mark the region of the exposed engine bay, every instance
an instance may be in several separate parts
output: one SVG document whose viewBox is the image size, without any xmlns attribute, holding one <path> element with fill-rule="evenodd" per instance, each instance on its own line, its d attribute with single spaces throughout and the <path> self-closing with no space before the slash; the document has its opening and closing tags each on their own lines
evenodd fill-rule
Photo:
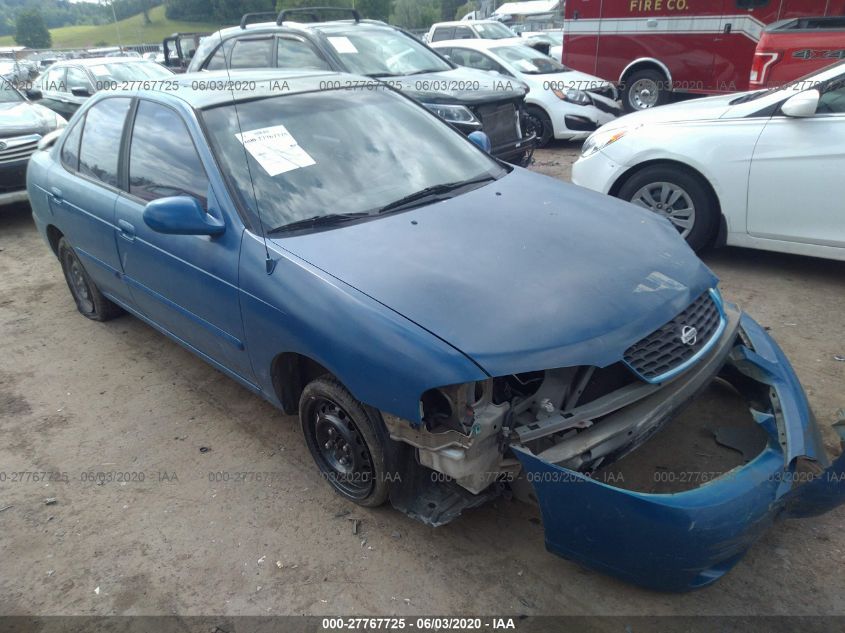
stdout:
<svg viewBox="0 0 845 633">
<path fill-rule="evenodd" d="M 705 358 L 676 378 L 663 384 L 643 382 L 623 361 L 601 368 L 590 366 L 567 367 L 512 375 L 430 390 L 423 395 L 420 401 L 422 425 L 414 429 L 408 422 L 392 416 L 384 416 L 391 438 L 415 446 L 419 464 L 443 475 L 471 493 L 478 494 L 496 483 L 513 480 L 522 469 L 511 448 L 518 447 L 546 462 L 577 472 L 591 474 L 609 466 L 644 443 L 665 424 L 676 417 L 684 407 L 715 380 L 727 382 L 743 395 L 749 409 L 770 410 L 772 405 L 767 403 L 768 389 L 755 384 L 730 357 L 732 347 L 745 343 L 735 317 Z"/>
</svg>

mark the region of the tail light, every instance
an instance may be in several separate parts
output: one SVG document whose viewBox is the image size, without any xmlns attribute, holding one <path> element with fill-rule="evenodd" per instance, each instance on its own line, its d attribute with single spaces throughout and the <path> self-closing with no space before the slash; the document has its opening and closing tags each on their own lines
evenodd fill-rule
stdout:
<svg viewBox="0 0 845 633">
<path fill-rule="evenodd" d="M 750 74 L 750 87 L 753 89 L 765 87 L 767 74 L 772 65 L 778 62 L 781 56 L 780 52 L 756 52 L 754 57 Z"/>
</svg>

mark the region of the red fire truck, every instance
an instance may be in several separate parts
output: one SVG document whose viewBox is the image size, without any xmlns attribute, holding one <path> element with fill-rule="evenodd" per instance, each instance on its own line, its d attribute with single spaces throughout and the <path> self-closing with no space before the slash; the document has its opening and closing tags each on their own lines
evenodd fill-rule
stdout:
<svg viewBox="0 0 845 633">
<path fill-rule="evenodd" d="M 704 94 L 747 90 L 755 49 L 765 27 L 777 21 L 792 18 L 845 15 L 845 0 L 567 0 L 565 7 L 563 64 L 612 81 L 619 81 L 623 91 L 623 103 L 628 110 L 644 109 L 668 102 L 672 92 Z"/>
</svg>

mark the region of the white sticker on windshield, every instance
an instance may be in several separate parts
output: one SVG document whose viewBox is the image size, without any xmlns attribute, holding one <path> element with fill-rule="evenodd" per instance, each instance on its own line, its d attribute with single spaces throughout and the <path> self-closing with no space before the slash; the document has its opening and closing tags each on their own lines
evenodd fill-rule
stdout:
<svg viewBox="0 0 845 633">
<path fill-rule="evenodd" d="M 109 71 L 106 67 L 102 66 L 90 66 L 89 69 L 95 76 L 100 77 L 105 77 L 109 76 Z"/>
<path fill-rule="evenodd" d="M 327 38 L 336 51 L 341 54 L 358 54 L 358 50 L 348 37 L 342 36 L 331 36 Z"/>
<path fill-rule="evenodd" d="M 234 135 L 240 141 L 252 156 L 271 177 L 284 173 L 316 164 L 315 160 L 300 146 L 283 124 L 249 131 Z"/>
<path fill-rule="evenodd" d="M 516 61 L 516 64 L 521 70 L 529 72 L 536 71 L 537 67 L 529 61 L 520 59 Z"/>
</svg>

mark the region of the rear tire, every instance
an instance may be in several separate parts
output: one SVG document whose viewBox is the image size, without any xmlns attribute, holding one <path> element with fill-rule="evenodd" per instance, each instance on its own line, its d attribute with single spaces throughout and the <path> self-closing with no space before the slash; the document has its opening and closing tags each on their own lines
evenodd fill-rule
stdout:
<svg viewBox="0 0 845 633">
<path fill-rule="evenodd" d="M 390 439 L 378 413 L 369 409 L 357 400 L 335 379 L 327 375 L 318 378 L 306 386 L 301 395 L 299 409 L 300 421 L 307 445 L 323 476 L 338 494 L 362 506 L 371 507 L 382 505 L 388 498 L 390 489 L 386 453 L 386 447 Z"/>
<path fill-rule="evenodd" d="M 617 197 L 668 218 L 694 251 L 699 251 L 712 243 L 718 227 L 719 215 L 717 204 L 705 182 L 697 175 L 681 168 L 670 165 L 654 165 L 640 170 L 631 176 L 618 191 Z"/>
<path fill-rule="evenodd" d="M 665 75 L 657 70 L 649 69 L 643 69 L 634 72 L 625 79 L 622 99 L 624 109 L 628 112 L 634 112 L 647 109 L 668 103 L 670 96 L 669 83 Z"/>
<path fill-rule="evenodd" d="M 90 277 L 76 254 L 66 239 L 62 237 L 58 243 L 57 253 L 70 291 L 80 313 L 87 318 L 97 321 L 107 321 L 123 314 L 123 310 L 104 296 Z"/>
</svg>

